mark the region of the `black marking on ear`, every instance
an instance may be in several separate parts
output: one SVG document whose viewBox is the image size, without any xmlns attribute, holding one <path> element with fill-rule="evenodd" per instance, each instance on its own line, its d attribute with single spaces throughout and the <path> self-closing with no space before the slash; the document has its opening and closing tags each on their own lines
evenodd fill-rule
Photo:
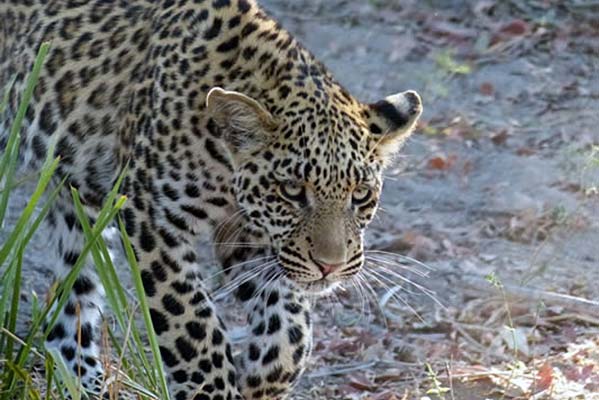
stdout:
<svg viewBox="0 0 599 400">
<path fill-rule="evenodd" d="M 375 123 L 371 123 L 369 127 L 371 133 L 375 134 L 379 134 L 383 133 L 382 129 L 376 124 Z"/>
<path fill-rule="evenodd" d="M 409 116 L 402 113 L 392 104 L 385 100 L 381 100 L 371 106 L 374 110 L 388 121 L 392 130 L 405 126 L 409 121 Z"/>
<path fill-rule="evenodd" d="M 406 92 L 404 96 L 408 101 L 410 105 L 409 114 L 409 115 L 413 115 L 417 113 L 418 112 L 418 108 L 420 105 L 420 101 L 418 97 L 415 93 L 410 91 L 411 92 Z"/>
</svg>

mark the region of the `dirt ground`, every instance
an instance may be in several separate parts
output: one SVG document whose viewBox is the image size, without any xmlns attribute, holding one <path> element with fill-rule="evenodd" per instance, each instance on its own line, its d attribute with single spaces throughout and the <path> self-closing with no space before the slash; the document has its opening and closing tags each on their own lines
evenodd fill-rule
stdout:
<svg viewBox="0 0 599 400">
<path fill-rule="evenodd" d="M 318 301 L 313 360 L 294 397 L 298 399 L 599 399 L 599 85 L 599 2 L 588 0 L 536 0 L 518 1 L 480 0 L 364 0 L 265 0 L 261 3 L 333 71 L 340 82 L 363 101 L 373 101 L 400 90 L 416 89 L 426 105 L 421 124 L 387 179 L 380 212 L 368 236 L 372 290 L 339 292 L 335 297 Z M 48 273 L 41 239 L 29 258 L 28 286 L 37 288 Z"/>
</svg>

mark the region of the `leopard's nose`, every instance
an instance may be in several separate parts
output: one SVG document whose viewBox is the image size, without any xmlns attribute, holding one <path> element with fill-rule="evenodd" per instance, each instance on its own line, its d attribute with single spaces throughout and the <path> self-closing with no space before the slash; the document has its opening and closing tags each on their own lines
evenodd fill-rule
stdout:
<svg viewBox="0 0 599 400">
<path fill-rule="evenodd" d="M 328 262 L 323 260 L 319 259 L 315 260 L 318 267 L 322 274 L 323 274 L 323 278 L 329 275 L 339 269 L 344 265 L 345 265 L 345 262 L 335 263 Z"/>
</svg>

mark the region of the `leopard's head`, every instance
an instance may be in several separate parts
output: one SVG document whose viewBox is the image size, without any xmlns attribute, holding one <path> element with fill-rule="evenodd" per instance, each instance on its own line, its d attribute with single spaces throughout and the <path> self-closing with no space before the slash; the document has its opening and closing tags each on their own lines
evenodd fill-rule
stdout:
<svg viewBox="0 0 599 400">
<path fill-rule="evenodd" d="M 361 104 L 337 85 L 325 86 L 312 82 L 295 89 L 285 86 L 284 96 L 266 94 L 260 98 L 251 98 L 241 93 L 215 88 L 208 93 L 207 112 L 220 129 L 234 165 L 233 190 L 240 208 L 249 220 L 249 226 L 267 236 L 278 258 L 278 264 L 286 277 L 296 285 L 310 292 L 321 292 L 358 273 L 364 264 L 363 233 L 376 212 L 382 187 L 382 173 L 412 131 L 422 111 L 421 99 L 415 91 L 408 91 L 393 95 L 371 104 Z"/>
</svg>

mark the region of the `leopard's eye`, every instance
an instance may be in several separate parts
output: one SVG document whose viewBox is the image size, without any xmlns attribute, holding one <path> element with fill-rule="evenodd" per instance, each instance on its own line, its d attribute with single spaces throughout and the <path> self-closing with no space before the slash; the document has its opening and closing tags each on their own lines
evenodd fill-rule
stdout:
<svg viewBox="0 0 599 400">
<path fill-rule="evenodd" d="M 298 203 L 302 206 L 307 205 L 307 199 L 305 186 L 303 184 L 296 182 L 285 182 L 280 184 L 279 189 L 281 196 L 285 199 L 290 202 Z"/>
<path fill-rule="evenodd" d="M 352 204 L 355 206 L 359 206 L 364 204 L 368 202 L 372 196 L 372 190 L 366 186 L 361 185 L 363 186 L 359 186 L 353 191 L 352 196 Z"/>
</svg>

